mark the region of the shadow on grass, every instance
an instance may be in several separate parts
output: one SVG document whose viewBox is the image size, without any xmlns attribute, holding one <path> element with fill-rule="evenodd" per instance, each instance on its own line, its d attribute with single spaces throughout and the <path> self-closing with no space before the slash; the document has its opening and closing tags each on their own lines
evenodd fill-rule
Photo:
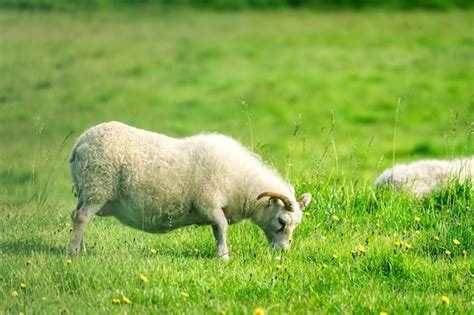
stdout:
<svg viewBox="0 0 474 315">
<path fill-rule="evenodd" d="M 214 247 L 210 247 L 205 244 L 194 245 L 196 246 L 184 247 L 180 247 L 178 248 L 174 246 L 164 246 L 156 247 L 156 255 L 161 256 L 167 256 L 171 258 L 204 259 L 213 259 L 217 257 L 216 249 Z"/>
<path fill-rule="evenodd" d="M 66 255 L 66 248 L 54 245 L 48 244 L 40 240 L 24 239 L 18 240 L 0 240 L 0 249 L 2 253 L 6 253 L 16 255 L 28 256 L 36 253 L 40 253 L 53 255 L 58 256 L 62 256 Z"/>
</svg>

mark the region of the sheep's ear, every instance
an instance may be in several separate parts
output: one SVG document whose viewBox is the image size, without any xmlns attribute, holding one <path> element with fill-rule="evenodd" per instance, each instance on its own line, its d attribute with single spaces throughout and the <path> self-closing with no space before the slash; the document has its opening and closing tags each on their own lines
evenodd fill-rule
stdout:
<svg viewBox="0 0 474 315">
<path fill-rule="evenodd" d="M 301 210 L 303 210 L 307 207 L 310 202 L 312 197 L 310 193 L 303 193 L 299 198 L 299 203 Z"/>
</svg>

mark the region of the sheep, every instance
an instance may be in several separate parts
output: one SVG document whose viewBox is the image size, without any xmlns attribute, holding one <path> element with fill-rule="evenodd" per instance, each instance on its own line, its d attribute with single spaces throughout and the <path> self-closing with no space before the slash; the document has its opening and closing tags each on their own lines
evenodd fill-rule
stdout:
<svg viewBox="0 0 474 315">
<path fill-rule="evenodd" d="M 74 190 L 77 197 L 77 204 L 71 215 L 73 223 L 68 252 L 73 255 L 85 250 L 83 236 L 88 224 L 93 216 L 113 216 L 127 226 L 152 233 L 163 233 L 192 224 L 211 225 L 217 245 L 217 256 L 227 260 L 229 253 L 226 241 L 228 226 L 248 218 L 263 230 L 271 246 L 275 249 L 289 249 L 294 229 L 301 222 L 303 209 L 311 202 L 311 193 L 304 193 L 296 200 L 294 188 L 271 168 L 265 165 L 259 156 L 249 151 L 233 138 L 219 134 L 202 134 L 184 138 L 176 138 L 132 127 L 119 122 L 105 122 L 88 129 L 78 138 L 69 159 Z"/>
<path fill-rule="evenodd" d="M 449 184 L 456 181 L 462 184 L 470 180 L 474 189 L 474 156 L 452 160 L 422 160 L 407 164 L 400 164 L 385 170 L 376 180 L 374 186 L 386 186 L 390 185 L 398 189 L 404 189 L 411 193 L 416 197 L 420 198 L 434 191 L 444 188 Z"/>
</svg>

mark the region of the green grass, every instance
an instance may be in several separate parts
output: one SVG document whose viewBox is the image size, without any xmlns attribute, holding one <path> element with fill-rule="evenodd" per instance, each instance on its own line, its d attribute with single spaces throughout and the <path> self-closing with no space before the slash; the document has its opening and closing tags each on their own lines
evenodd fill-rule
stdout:
<svg viewBox="0 0 474 315">
<path fill-rule="evenodd" d="M 271 313 L 430 313 L 473 313 L 473 197 L 470 187 L 456 187 L 419 202 L 404 194 L 373 192 L 369 187 L 380 170 L 395 163 L 428 157 L 447 158 L 474 153 L 473 129 L 474 43 L 474 15 L 472 11 L 394 13 L 368 12 L 317 13 L 302 11 L 219 13 L 168 9 L 147 11 L 53 12 L 0 11 L 0 300 L 0 313 L 217 313 L 251 313 L 257 306 Z M 89 252 L 71 260 L 65 255 L 70 226 L 69 214 L 74 205 L 66 157 L 74 139 L 87 127 L 106 120 L 116 120 L 178 137 L 205 131 L 219 131 L 233 136 L 255 150 L 295 184 L 299 192 L 310 191 L 315 196 L 307 215 L 295 232 L 292 250 L 284 254 L 271 252 L 260 230 L 248 223 L 232 226 L 229 233 L 230 261 L 225 263 L 215 258 L 214 242 L 210 227 L 190 227 L 162 235 L 145 234 L 120 225 L 113 219 L 96 218 L 90 225 L 85 237 Z M 112 297 L 130 297 L 132 305 L 112 305 Z M 411 244 L 411 250 L 395 246 L 397 240 Z M 365 254 L 351 254 L 360 245 L 365 246 Z M 450 297 L 449 306 L 440 302 L 443 295 Z M 149 278 L 148 284 L 140 283 L 140 273 Z"/>
</svg>

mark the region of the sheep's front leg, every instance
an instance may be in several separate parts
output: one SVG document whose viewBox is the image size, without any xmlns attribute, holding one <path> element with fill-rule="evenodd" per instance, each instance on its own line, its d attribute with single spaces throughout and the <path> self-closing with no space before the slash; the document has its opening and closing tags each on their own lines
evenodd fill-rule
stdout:
<svg viewBox="0 0 474 315">
<path fill-rule="evenodd" d="M 85 245 L 83 239 L 84 234 L 88 224 L 93 216 L 101 209 L 101 205 L 88 205 L 80 208 L 73 212 L 72 217 L 73 223 L 73 227 L 70 238 L 69 248 L 68 250 L 69 254 L 73 255 L 77 254 L 82 251 L 85 251 Z"/>
<path fill-rule="evenodd" d="M 213 220 L 212 229 L 216 240 L 217 246 L 217 256 L 225 260 L 229 260 L 229 253 L 226 240 L 227 238 L 227 231 L 228 225 L 227 220 L 222 210 L 223 209 L 219 209 L 214 211 L 213 216 Z"/>
</svg>

